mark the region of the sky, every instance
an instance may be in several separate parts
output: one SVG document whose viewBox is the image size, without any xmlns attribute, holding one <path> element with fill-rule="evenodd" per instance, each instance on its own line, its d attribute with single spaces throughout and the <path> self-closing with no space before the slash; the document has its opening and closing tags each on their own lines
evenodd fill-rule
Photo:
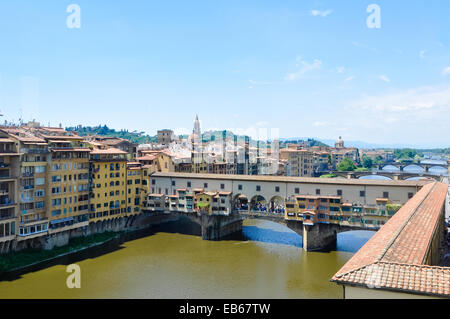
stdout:
<svg viewBox="0 0 450 319">
<path fill-rule="evenodd" d="M 308 137 L 353 140 L 382 144 L 405 144 L 426 147 L 450 147 L 450 2 L 446 0 L 426 1 L 419 0 L 323 1 L 306 0 L 286 1 L 243 0 L 211 1 L 138 1 L 75 0 L 21 1 L 3 1 L 0 5 L 0 110 L 3 115 L 2 121 L 35 120 L 47 125 L 107 125 L 112 128 L 142 131 L 152 135 L 159 129 L 170 128 L 179 133 L 191 133 L 195 114 L 199 116 L 202 129 L 227 129 L 241 133 L 267 131 L 270 138 Z M 74 11 L 67 10 L 72 3 L 79 6 L 79 28 L 73 26 Z M 379 19 L 373 20 L 375 12 L 367 9 L 375 3 L 380 10 Z M 368 19 L 379 23 L 379 29 L 367 23 Z"/>
</svg>

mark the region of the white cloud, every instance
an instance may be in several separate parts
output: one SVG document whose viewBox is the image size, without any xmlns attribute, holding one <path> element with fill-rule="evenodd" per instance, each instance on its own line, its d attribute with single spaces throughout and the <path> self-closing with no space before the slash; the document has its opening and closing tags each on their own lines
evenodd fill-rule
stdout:
<svg viewBox="0 0 450 319">
<path fill-rule="evenodd" d="M 348 82 L 354 80 L 355 78 L 355 76 L 351 76 L 347 77 L 344 81 L 344 82 Z"/>
<path fill-rule="evenodd" d="M 358 48 L 361 48 L 366 49 L 372 51 L 377 51 L 377 49 L 371 47 L 366 44 L 365 44 L 358 42 L 354 41 L 353 40 L 352 45 Z"/>
<path fill-rule="evenodd" d="M 337 73 L 343 73 L 345 71 L 345 67 L 344 67 L 340 66 L 342 67 L 337 67 L 336 70 Z"/>
<path fill-rule="evenodd" d="M 332 13 L 334 11 L 332 10 L 321 11 L 319 10 L 312 10 L 311 13 L 311 15 L 315 16 L 326 17 Z"/>
<path fill-rule="evenodd" d="M 314 126 L 319 127 L 328 126 L 328 122 L 326 122 L 316 121 L 314 124 Z"/>
<path fill-rule="evenodd" d="M 425 57 L 426 50 L 421 50 L 419 53 L 419 57 L 422 59 L 426 58 Z"/>
<path fill-rule="evenodd" d="M 367 96 L 351 104 L 354 111 L 360 111 L 364 114 L 366 118 L 371 118 L 383 121 L 389 123 L 396 121 L 403 121 L 408 122 L 415 121 L 419 122 L 429 120 L 445 119 L 446 114 L 450 114 L 450 86 L 442 87 L 423 87 L 395 92 L 384 95 L 376 96 Z M 450 120 L 447 117 L 446 121 Z"/>
<path fill-rule="evenodd" d="M 450 67 L 446 67 L 442 72 L 442 73 L 445 77 L 445 75 L 450 75 Z"/>
<path fill-rule="evenodd" d="M 316 59 L 311 63 L 304 61 L 299 57 L 297 59 L 298 64 L 297 62 L 296 66 L 300 69 L 298 71 L 291 73 L 286 76 L 286 80 L 293 81 L 299 78 L 309 71 L 316 70 L 321 68 L 322 62 L 321 60 Z"/>
<path fill-rule="evenodd" d="M 357 99 L 346 101 L 342 106 L 341 112 L 347 116 L 339 120 L 342 126 L 351 128 L 351 132 L 355 132 L 359 139 L 369 141 L 374 137 L 373 143 L 377 139 L 378 143 L 396 143 L 420 145 L 426 147 L 447 147 L 449 143 L 448 134 L 448 124 L 450 120 L 450 84 L 441 84 L 441 85 L 417 87 L 406 89 L 390 89 L 383 93 L 370 95 L 364 95 Z"/>
<path fill-rule="evenodd" d="M 392 82 L 391 81 L 386 75 L 380 75 L 379 78 L 380 79 L 385 82 L 388 83 Z"/>
<path fill-rule="evenodd" d="M 249 83 L 252 85 L 272 85 L 279 84 L 279 82 L 267 81 L 261 81 L 249 80 Z"/>
</svg>

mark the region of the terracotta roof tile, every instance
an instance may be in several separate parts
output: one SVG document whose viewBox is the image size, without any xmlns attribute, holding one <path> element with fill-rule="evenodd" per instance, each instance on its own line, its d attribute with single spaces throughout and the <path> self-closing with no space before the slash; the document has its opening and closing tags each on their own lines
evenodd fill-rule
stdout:
<svg viewBox="0 0 450 319">
<path fill-rule="evenodd" d="M 450 296 L 450 267 L 429 266 L 425 264 L 430 245 L 435 232 L 435 228 L 441 215 L 449 185 L 442 183 L 428 183 L 411 199 L 334 275 L 331 281 L 341 284 L 354 284 L 363 286 L 399 290 L 418 293 Z M 371 285 L 372 281 L 376 281 L 376 285 Z"/>
</svg>

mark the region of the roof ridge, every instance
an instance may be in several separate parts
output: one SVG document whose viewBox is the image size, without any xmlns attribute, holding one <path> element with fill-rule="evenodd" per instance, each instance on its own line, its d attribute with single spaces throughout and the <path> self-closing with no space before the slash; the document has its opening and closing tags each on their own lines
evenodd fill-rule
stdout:
<svg viewBox="0 0 450 319">
<path fill-rule="evenodd" d="M 421 206 L 431 192 L 436 186 L 438 182 L 434 182 L 433 185 L 426 194 L 415 207 L 414 210 L 413 214 L 410 215 L 402 225 L 395 233 L 392 237 L 387 245 L 383 248 L 381 253 L 377 258 L 375 262 L 380 262 L 382 258 L 386 255 L 387 251 L 391 248 L 394 243 L 399 235 L 401 233 L 411 220 L 417 213 L 418 208 Z"/>
<path fill-rule="evenodd" d="M 397 265 L 406 266 L 417 267 L 426 268 L 441 269 L 450 271 L 450 267 L 441 266 L 433 265 L 422 264 L 410 263 L 404 263 L 385 261 L 377 261 L 373 263 L 376 264 L 386 264 Z"/>
<path fill-rule="evenodd" d="M 370 263 L 348 271 L 334 276 L 330 281 L 334 281 L 333 278 L 340 278 L 349 274 L 357 272 L 365 268 L 379 264 L 397 265 L 402 266 L 416 267 L 423 268 L 427 268 L 439 270 L 450 271 L 450 267 L 440 266 L 436 266 L 421 264 L 413 264 L 403 263 L 384 261 L 377 261 Z"/>
<path fill-rule="evenodd" d="M 348 271 L 334 276 L 333 279 L 334 277 L 338 278 L 342 277 L 351 273 L 353 273 L 365 268 L 373 265 L 379 262 L 376 261 L 374 262 L 360 266 L 360 267 L 353 269 L 352 269 Z"/>
</svg>

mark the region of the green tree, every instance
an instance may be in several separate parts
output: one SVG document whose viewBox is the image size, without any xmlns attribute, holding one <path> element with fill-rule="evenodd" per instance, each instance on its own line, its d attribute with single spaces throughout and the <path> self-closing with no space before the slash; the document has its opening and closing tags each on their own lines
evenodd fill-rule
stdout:
<svg viewBox="0 0 450 319">
<path fill-rule="evenodd" d="M 346 171 L 346 172 L 350 171 L 354 171 L 357 167 L 354 162 L 350 159 L 349 158 L 345 158 L 342 162 L 337 165 L 337 170 L 340 171 Z"/>
<path fill-rule="evenodd" d="M 373 164 L 373 162 L 371 158 L 364 155 L 363 156 L 362 161 L 363 167 L 368 168 L 372 168 Z"/>
</svg>

